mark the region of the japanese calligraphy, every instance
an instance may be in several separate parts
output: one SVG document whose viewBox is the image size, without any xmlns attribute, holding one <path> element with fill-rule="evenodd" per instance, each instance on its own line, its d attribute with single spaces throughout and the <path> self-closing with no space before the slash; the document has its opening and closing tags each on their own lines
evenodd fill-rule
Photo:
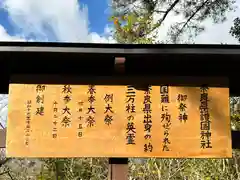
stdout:
<svg viewBox="0 0 240 180">
<path fill-rule="evenodd" d="M 104 120 L 105 124 L 109 125 L 108 126 L 112 123 L 113 119 L 113 113 L 114 113 L 112 108 L 113 100 L 113 94 L 105 94 L 104 100 L 106 104 L 105 109 L 104 115 L 105 114 L 106 114 Z"/>
<path fill-rule="evenodd" d="M 184 122 L 185 123 L 188 119 L 187 106 L 186 102 L 187 98 L 187 95 L 185 94 L 178 94 L 177 99 L 178 104 L 178 108 L 179 112 L 178 119 L 180 122 Z"/>
<path fill-rule="evenodd" d="M 169 87 L 167 86 L 160 86 L 160 91 L 161 99 L 161 103 L 169 103 L 169 95 L 168 93 L 169 89 L 168 91 Z"/>
<path fill-rule="evenodd" d="M 127 119 L 128 121 L 126 129 L 127 131 L 127 135 L 126 140 L 127 140 L 126 144 L 128 145 L 131 144 L 135 144 L 136 130 L 134 122 L 134 118 L 135 118 L 134 114 L 136 113 L 135 108 L 135 100 L 136 94 L 135 89 L 134 87 L 129 85 L 128 87 L 127 85 L 126 100 L 126 108 L 125 110 L 127 114 Z"/>
<path fill-rule="evenodd" d="M 62 89 L 63 99 L 63 103 L 64 101 L 65 106 L 62 110 L 62 119 L 61 123 L 62 127 L 70 127 L 71 125 L 71 111 L 69 107 L 69 103 L 72 99 L 72 87 L 69 85 L 64 85 Z"/>
<path fill-rule="evenodd" d="M 163 145 L 162 146 L 162 151 L 170 151 L 169 144 L 171 144 L 169 137 L 169 133 L 171 124 L 171 115 L 168 110 L 169 96 L 169 87 L 167 86 L 161 86 L 160 89 L 160 94 L 161 112 L 161 122 L 163 123 L 164 133 Z"/>
<path fill-rule="evenodd" d="M 144 92 L 143 109 L 144 121 L 143 119 L 144 126 L 144 130 L 145 134 L 144 136 L 145 140 L 147 140 L 146 144 L 144 144 L 144 151 L 147 152 L 152 152 L 153 148 L 151 141 L 152 136 L 151 133 L 152 123 L 152 119 L 151 115 L 152 111 L 151 104 L 152 104 L 151 99 L 151 92 L 152 88 L 150 85 L 147 90 Z"/>
<path fill-rule="evenodd" d="M 201 142 L 201 146 L 199 146 L 203 149 L 208 148 L 212 148 L 211 139 L 211 123 L 209 111 L 208 102 L 209 102 L 208 93 L 209 88 L 205 86 L 202 86 L 200 89 L 200 108 L 199 106 L 200 112 L 200 128 L 201 132 L 200 136 Z"/>
<path fill-rule="evenodd" d="M 31 126 L 31 114 L 32 102 L 31 100 L 27 100 L 26 107 L 27 111 L 26 109 L 26 117 L 25 132 L 25 145 L 28 146 L 29 144 L 30 131 L 31 127 L 30 124 Z"/>
<path fill-rule="evenodd" d="M 136 130 L 135 126 L 133 122 L 128 122 L 127 125 L 127 129 L 126 127 L 127 133 L 127 144 L 135 144 L 135 138 Z"/>
<path fill-rule="evenodd" d="M 83 106 L 84 102 L 83 101 L 79 101 L 78 104 L 79 108 L 76 110 L 81 113 L 82 111 L 83 113 Z"/>
<path fill-rule="evenodd" d="M 78 120 L 80 121 L 78 121 L 77 136 L 79 138 L 81 138 L 83 135 L 82 128 L 83 130 L 82 126 L 82 122 L 83 124 L 82 119 L 84 118 L 82 113 L 83 111 L 83 106 L 84 102 L 83 101 L 79 101 L 78 104 L 78 108 L 77 112 L 79 113 Z"/>
<path fill-rule="evenodd" d="M 37 84 L 36 91 L 37 93 L 42 92 L 44 92 L 46 88 L 46 86 L 44 85 L 39 84 L 38 86 Z"/>
<path fill-rule="evenodd" d="M 133 82 L 136 78 L 130 78 L 126 81 L 119 81 L 120 85 L 115 85 L 111 78 L 99 82 L 89 78 L 85 80 L 80 78 L 75 80 L 71 79 L 67 82 L 74 82 L 74 84 L 63 84 L 59 83 L 38 85 L 39 84 L 10 84 L 9 95 L 9 101 L 10 105 L 8 114 L 6 143 L 7 151 L 9 157 L 84 157 L 112 157 L 175 158 L 194 158 L 231 157 L 232 153 L 231 130 L 228 125 L 231 124 L 229 108 L 229 88 L 225 87 L 195 87 L 193 84 L 186 87 L 171 82 L 174 86 L 160 82 L 162 77 L 152 81 L 145 82 L 146 78 L 141 81 L 135 81 L 136 85 L 123 85 L 127 82 Z M 44 115 L 36 114 L 36 110 L 41 107 L 41 103 L 44 104 Z M 102 85 L 90 85 L 90 82 L 97 82 Z M 168 78 L 162 82 L 167 82 L 172 78 Z M 205 80 L 196 79 L 197 82 L 202 82 Z M 207 78 L 205 83 L 212 83 Z M 88 80 L 92 80 L 87 84 Z M 83 82 L 85 84 L 77 84 Z M 20 121 L 23 117 L 24 121 Z"/>
<path fill-rule="evenodd" d="M 86 122 L 88 127 L 90 127 L 94 126 L 95 122 L 96 124 L 95 117 L 96 116 L 94 116 L 96 112 L 94 105 L 94 103 L 96 100 L 95 96 L 96 94 L 96 87 L 94 85 L 90 85 L 88 86 L 88 90 L 87 94 L 89 94 L 88 100 L 89 104 L 88 112 L 87 113 L 88 117 L 86 117 Z"/>
<path fill-rule="evenodd" d="M 57 126 L 58 120 L 57 122 L 58 118 L 58 104 L 55 100 L 53 103 L 53 125 L 52 136 L 55 140 L 57 137 Z"/>
<path fill-rule="evenodd" d="M 62 93 L 66 94 L 70 93 L 68 94 L 72 94 L 72 89 L 70 85 L 64 85 L 63 90 L 62 88 Z"/>
<path fill-rule="evenodd" d="M 47 86 L 43 85 L 40 84 L 36 86 L 36 94 L 37 92 L 36 101 L 37 106 L 36 113 L 34 114 L 42 116 L 44 115 L 44 92 L 46 88 L 46 87 Z"/>
<path fill-rule="evenodd" d="M 87 126 L 90 127 L 94 126 L 95 122 L 94 116 L 91 116 L 91 115 L 87 117 L 86 120 Z"/>
</svg>

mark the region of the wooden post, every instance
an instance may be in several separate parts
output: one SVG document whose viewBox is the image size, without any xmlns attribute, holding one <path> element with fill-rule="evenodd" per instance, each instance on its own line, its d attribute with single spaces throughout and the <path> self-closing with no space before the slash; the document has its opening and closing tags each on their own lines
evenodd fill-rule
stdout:
<svg viewBox="0 0 240 180">
<path fill-rule="evenodd" d="M 127 180 L 128 178 L 128 158 L 109 158 L 109 172 L 108 176 L 109 176 L 108 180 Z"/>
<path fill-rule="evenodd" d="M 109 169 L 108 180 L 127 180 L 128 178 L 128 158 L 109 158 Z M 118 74 L 123 74 L 125 71 L 125 63 L 126 59 L 123 57 L 116 57 L 115 60 L 115 73 Z"/>
<path fill-rule="evenodd" d="M 115 64 L 114 65 L 115 69 L 115 73 L 118 74 L 123 74 L 125 71 L 125 63 L 126 59 L 123 57 L 116 57 L 115 60 Z"/>
<path fill-rule="evenodd" d="M 6 128 L 4 129 L 0 129 L 0 148 L 5 148 L 6 146 Z"/>
</svg>

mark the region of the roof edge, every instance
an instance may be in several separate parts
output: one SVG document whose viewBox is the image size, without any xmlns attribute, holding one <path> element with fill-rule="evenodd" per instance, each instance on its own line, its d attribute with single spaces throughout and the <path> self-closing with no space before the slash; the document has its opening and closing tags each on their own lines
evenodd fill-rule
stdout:
<svg viewBox="0 0 240 180">
<path fill-rule="evenodd" d="M 11 47 L 15 46 L 26 47 L 32 47 L 36 46 L 41 47 L 68 47 L 85 48 L 83 47 L 90 48 L 208 48 L 213 49 L 211 48 L 224 49 L 240 49 L 240 44 L 127 44 L 107 43 L 80 43 L 60 42 L 39 42 L 19 41 L 1 41 L 0 43 L 0 47 L 3 46 L 7 46 Z"/>
<path fill-rule="evenodd" d="M 223 54 L 240 55 L 240 45 L 227 45 L 213 44 L 215 45 L 207 44 L 148 44 L 110 44 L 88 43 L 67 43 L 45 42 L 0 42 L 0 52 L 43 52 L 76 53 L 91 53 L 114 54 L 219 54 Z"/>
</svg>

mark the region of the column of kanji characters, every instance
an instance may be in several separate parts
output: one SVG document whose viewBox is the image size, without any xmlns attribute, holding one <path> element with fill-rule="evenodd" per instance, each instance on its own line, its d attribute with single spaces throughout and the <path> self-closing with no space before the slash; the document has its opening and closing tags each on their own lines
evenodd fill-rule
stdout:
<svg viewBox="0 0 240 180">
<path fill-rule="evenodd" d="M 57 123 L 58 113 L 58 109 L 57 104 L 58 104 L 55 100 L 53 103 L 53 127 L 52 136 L 53 138 L 57 138 L 57 125 L 58 121 Z"/>
<path fill-rule="evenodd" d="M 90 127 L 94 126 L 95 122 L 96 124 L 95 117 L 96 111 L 94 105 L 95 100 L 96 102 L 95 94 L 96 96 L 96 89 L 94 85 L 89 85 L 88 92 L 89 95 L 88 100 L 90 106 L 89 106 L 87 114 L 88 114 L 88 117 L 86 119 L 87 126 Z"/>
<path fill-rule="evenodd" d="M 188 119 L 187 106 L 186 102 L 187 98 L 187 95 L 183 94 L 178 94 L 177 99 L 177 100 L 179 104 L 178 103 L 179 114 L 178 118 L 180 122 L 183 122 L 184 120 L 184 124 Z"/>
<path fill-rule="evenodd" d="M 127 121 L 128 119 L 126 130 L 127 138 L 126 136 L 127 141 L 126 143 L 127 145 L 131 144 L 135 144 L 136 130 L 134 122 L 135 112 L 136 114 L 135 107 L 135 99 L 136 95 L 135 88 L 132 86 L 127 86 L 126 99 L 127 97 L 126 104 L 126 110 L 125 108 L 127 115 Z"/>
<path fill-rule="evenodd" d="M 105 109 L 104 115 L 105 114 L 104 120 L 105 124 L 109 125 L 108 126 L 112 123 L 113 119 L 113 113 L 114 113 L 112 109 L 113 101 L 113 94 L 105 94 L 104 100 L 106 104 Z"/>
<path fill-rule="evenodd" d="M 37 107 L 36 111 L 36 115 L 38 115 L 43 116 L 44 114 L 44 90 L 45 92 L 46 86 L 44 85 L 39 85 L 41 84 L 37 85 L 36 90 L 37 93 L 36 100 Z"/>
<path fill-rule="evenodd" d="M 209 101 L 208 94 L 208 87 L 205 86 L 200 88 L 201 93 L 200 96 L 200 119 L 201 137 L 201 148 L 203 149 L 208 148 L 212 148 L 211 141 L 211 124 L 209 111 L 208 102 Z"/>
<path fill-rule="evenodd" d="M 62 111 L 63 111 L 62 116 L 63 114 L 63 118 L 61 122 L 62 127 L 70 127 L 71 125 L 71 111 L 69 107 L 69 103 L 72 99 L 72 89 L 70 85 L 64 85 L 63 90 L 62 88 L 63 97 L 64 95 L 63 99 L 65 106 Z"/>
<path fill-rule="evenodd" d="M 144 93 L 144 103 L 143 101 L 144 108 L 143 106 L 144 119 L 143 124 L 144 122 L 144 129 L 145 133 L 144 137 L 147 142 L 144 145 L 144 151 L 147 152 L 152 152 L 153 148 L 153 146 L 151 142 L 151 138 L 152 138 L 151 134 L 152 122 L 152 115 L 151 117 L 152 110 L 151 103 L 152 105 L 151 98 L 151 92 L 152 88 L 150 85 L 147 90 Z"/>
<path fill-rule="evenodd" d="M 78 104 L 79 105 L 78 112 L 81 113 L 78 118 L 78 119 L 80 122 L 79 121 L 78 126 L 77 137 L 79 137 L 79 138 L 83 136 L 83 132 L 82 131 L 83 127 L 82 126 L 83 122 L 82 121 L 84 118 L 83 113 L 82 115 L 83 110 L 83 106 L 84 102 L 83 101 L 79 101 Z"/>
<path fill-rule="evenodd" d="M 168 111 L 169 95 L 169 87 L 167 86 L 162 86 L 160 87 L 161 103 L 161 122 L 165 124 L 163 124 L 164 132 L 164 136 L 162 148 L 162 151 L 168 151 L 170 150 L 169 145 L 171 143 L 169 137 L 169 133 L 171 122 L 171 113 L 170 115 Z"/>
<path fill-rule="evenodd" d="M 26 119 L 25 134 L 25 145 L 28 146 L 29 144 L 30 131 L 31 127 L 30 125 L 31 123 L 31 115 L 32 101 L 30 100 L 28 100 L 26 104 L 27 109 L 26 112 Z"/>
</svg>

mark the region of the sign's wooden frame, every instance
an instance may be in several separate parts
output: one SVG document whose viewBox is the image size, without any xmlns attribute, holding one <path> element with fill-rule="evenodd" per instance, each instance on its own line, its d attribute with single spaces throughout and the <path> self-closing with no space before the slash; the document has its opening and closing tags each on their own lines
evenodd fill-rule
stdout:
<svg viewBox="0 0 240 180">
<path fill-rule="evenodd" d="M 230 92 L 232 96 L 236 96 L 240 95 L 240 86 L 238 85 L 240 61 L 240 45 L 166 45 L 162 44 L 156 45 L 132 45 L 110 44 L 85 44 L 63 43 L 47 43 L 13 42 L 1 42 L 0 47 L 2 74 L 0 78 L 0 93 L 7 94 L 10 77 L 15 74 L 39 74 L 43 75 L 50 74 L 54 74 L 62 77 L 67 75 L 72 77 L 79 76 L 89 77 L 91 79 L 95 76 L 113 76 L 120 81 L 125 77 L 129 78 L 139 76 L 154 80 L 158 76 L 167 76 L 171 75 L 178 76 L 185 76 L 185 82 L 194 84 L 197 82 L 192 82 L 191 77 L 195 77 L 204 76 L 209 78 L 220 77 L 228 77 L 230 84 Z M 111 158 L 109 163 L 110 167 L 109 175 L 110 179 L 114 179 L 114 174 L 118 172 L 120 175 L 116 177 L 122 180 L 127 179 L 127 159 L 119 159 Z M 240 137 L 240 132 L 232 131 L 232 144 L 233 148 L 240 148 L 240 143 L 238 140 Z M 0 146 L 5 148 L 6 134 L 6 130 L 0 130 Z M 116 61 L 116 57 L 124 58 L 124 69 L 119 70 L 115 65 L 120 63 Z M 19 79 L 19 83 L 29 83 L 26 81 L 32 81 L 30 75 L 28 79 Z M 222 82 L 215 82 L 215 84 L 221 85 Z M 141 83 L 140 87 L 144 86 Z"/>
</svg>

